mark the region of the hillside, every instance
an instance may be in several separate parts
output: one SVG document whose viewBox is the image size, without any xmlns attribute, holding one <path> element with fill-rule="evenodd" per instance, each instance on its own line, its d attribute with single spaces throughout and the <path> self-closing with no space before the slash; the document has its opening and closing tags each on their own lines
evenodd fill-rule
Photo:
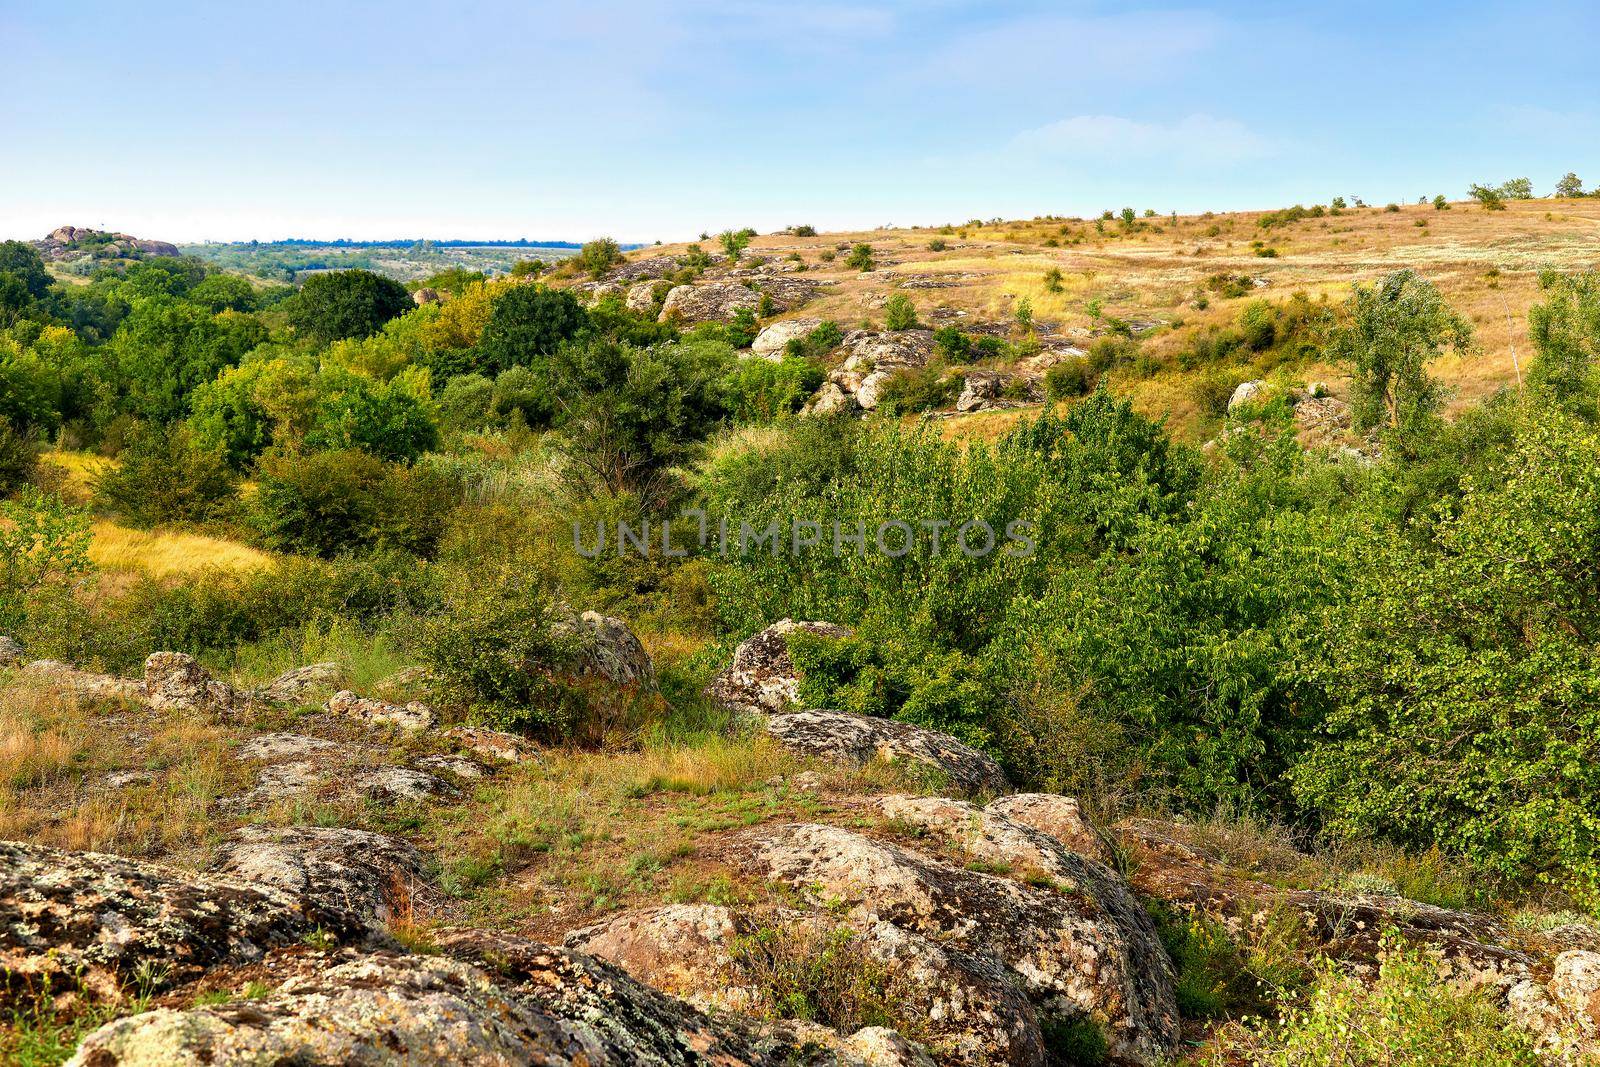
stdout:
<svg viewBox="0 0 1600 1067">
<path fill-rule="evenodd" d="M 754 237 L 742 281 L 775 275 L 822 284 L 815 298 L 775 318 L 833 319 L 845 327 L 883 324 L 883 304 L 893 292 L 909 297 L 923 323 L 1016 338 L 1015 307 L 1027 299 L 1045 358 L 1019 368 L 1015 362 L 989 360 L 979 364 L 1038 377 L 1053 353 L 1072 353 L 1113 332 L 1113 320 L 1130 324 L 1152 366 L 1115 371 L 1111 380 L 1147 414 L 1168 416 L 1189 437 L 1215 431 L 1220 413 L 1196 400 L 1197 384 L 1219 374 L 1233 384 L 1270 373 L 1285 386 L 1323 380 L 1339 391 L 1339 370 L 1312 356 L 1241 352 L 1190 370 L 1177 364 L 1205 333 L 1234 327 L 1243 306 L 1260 298 L 1281 306 L 1302 293 L 1321 309 L 1343 301 L 1353 283 L 1369 282 L 1395 269 L 1410 268 L 1428 278 L 1475 328 L 1475 348 L 1430 368 L 1450 392 L 1450 410 L 1460 410 L 1518 379 L 1518 363 L 1529 358 L 1526 310 L 1539 299 L 1539 271 L 1588 269 L 1600 258 L 1600 199 L 1510 201 L 1504 211 L 1486 211 L 1476 203 L 1353 208 L 1298 219 L 1284 211 L 1146 217 L 1093 220 L 1037 219 L 793 237 L 784 233 Z M 678 244 L 629 254 L 634 266 L 617 272 L 621 282 L 638 280 L 640 265 L 681 260 L 690 245 Z M 870 244 L 872 268 L 864 271 L 845 265 L 851 247 Z M 703 274 L 712 281 L 724 273 L 719 263 Z M 698 242 L 707 253 L 717 254 L 717 240 Z"/>
</svg>

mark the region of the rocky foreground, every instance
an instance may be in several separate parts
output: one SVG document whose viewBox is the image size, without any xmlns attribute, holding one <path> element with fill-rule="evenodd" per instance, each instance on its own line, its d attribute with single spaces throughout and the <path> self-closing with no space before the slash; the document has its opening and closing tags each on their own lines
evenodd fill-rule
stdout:
<svg viewBox="0 0 1600 1067">
<path fill-rule="evenodd" d="M 157 1064 L 665 1064 L 1008 1065 L 1038 1067 L 1067 1060 L 1090 1033 L 1112 1063 L 1157 1064 L 1175 1056 L 1182 1038 L 1173 967 L 1149 911 L 1151 904 L 1214 917 L 1240 932 L 1287 915 L 1314 950 L 1358 970 L 1372 966 L 1386 930 L 1434 951 L 1442 979 L 1490 989 L 1519 1023 L 1546 1037 L 1552 1058 L 1587 1051 L 1600 1023 L 1600 940 L 1584 925 L 1528 934 L 1489 917 L 1380 896 L 1285 888 L 1256 878 L 1185 842 L 1172 825 L 1136 819 L 1102 832 L 1071 797 L 1013 792 L 997 764 L 951 737 L 899 723 L 795 706 L 799 682 L 785 640 L 796 628 L 845 633 L 831 624 L 783 622 L 743 644 L 710 692 L 779 744 L 817 763 L 913 765 L 934 796 L 897 792 L 855 798 L 845 819 L 764 823 L 717 836 L 705 849 L 709 863 L 770 893 L 746 903 L 662 903 L 612 912 L 549 943 L 510 932 L 437 923 L 417 937 L 417 915 L 430 875 L 425 843 L 351 827 L 244 823 L 210 850 L 204 873 L 21 842 L 0 843 L 0 1013 L 45 1000 L 67 1013 L 93 1006 L 126 1013 L 87 1035 L 71 1062 L 86 1067 Z M 335 690 L 314 722 L 361 722 L 365 729 L 428 737 L 434 750 L 406 765 L 350 756 L 349 742 L 308 732 L 253 731 L 235 752 L 257 775 L 253 790 L 218 800 L 218 811 L 241 812 L 321 785 L 393 801 L 445 805 L 538 753 L 522 739 L 479 728 L 441 726 L 432 708 Z M 181 653 L 152 654 L 142 679 L 121 679 L 27 658 L 14 643 L 0 643 L 14 673 L 97 702 L 242 723 L 251 707 L 297 703 L 340 682 L 334 664 L 299 668 L 252 692 L 227 687 Z M 773 974 L 824 959 L 842 973 L 842 987 L 872 991 L 897 1023 L 840 1030 L 792 1016 L 772 998 Z M 655 672 L 625 624 L 595 616 L 594 675 L 620 685 L 649 685 Z"/>
</svg>

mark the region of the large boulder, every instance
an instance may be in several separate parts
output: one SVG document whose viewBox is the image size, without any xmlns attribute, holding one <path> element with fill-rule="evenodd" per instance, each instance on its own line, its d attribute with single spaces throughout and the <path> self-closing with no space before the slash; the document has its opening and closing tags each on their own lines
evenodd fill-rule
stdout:
<svg viewBox="0 0 1600 1067">
<path fill-rule="evenodd" d="M 656 307 L 655 290 L 657 282 L 640 282 L 630 286 L 627 291 L 624 302 L 627 309 L 638 314 L 648 314 Z"/>
<path fill-rule="evenodd" d="M 155 653 L 147 657 L 144 667 L 144 690 L 146 702 L 155 710 L 188 713 L 231 713 L 245 703 L 245 699 L 230 686 L 214 678 L 190 655 L 171 651 Z"/>
<path fill-rule="evenodd" d="M 852 632 L 849 628 L 828 622 L 783 619 L 752 636 L 737 646 L 729 666 L 714 678 L 706 691 L 715 702 L 738 711 L 755 714 L 780 712 L 799 702 L 800 675 L 790 655 L 788 641 L 792 635 L 799 633 L 834 639 L 849 637 Z"/>
<path fill-rule="evenodd" d="M 1227 409 L 1230 414 L 1242 406 L 1255 402 L 1264 396 L 1265 382 L 1258 380 L 1251 380 L 1240 383 L 1234 390 L 1228 402 Z"/>
<path fill-rule="evenodd" d="M 408 905 L 412 887 L 422 881 L 423 863 L 418 851 L 406 841 L 391 836 L 347 828 L 301 826 L 295 827 L 245 826 L 235 831 L 217 853 L 211 868 L 215 874 L 280 889 L 302 899 L 313 899 L 361 919 L 379 930 Z"/>
<path fill-rule="evenodd" d="M 900 331 L 855 330 L 847 333 L 840 348 L 848 355 L 843 365 L 846 370 L 885 370 L 924 367 L 934 351 L 932 330 L 917 329 Z"/>
<path fill-rule="evenodd" d="M 626 913 L 569 936 L 568 946 L 618 965 L 630 975 L 705 1010 L 764 1014 L 783 1008 L 769 1001 L 741 956 L 741 947 L 771 945 L 805 955 L 808 946 L 831 946 L 835 960 L 862 959 L 885 969 L 896 1010 L 922 1024 L 921 1037 L 940 1051 L 941 1062 L 976 1066 L 998 1064 L 1033 1067 L 1044 1063 L 1042 1039 L 1034 1011 L 1000 967 L 987 960 L 945 952 L 936 941 L 882 921 L 841 929 L 834 918 L 786 909 L 741 912 L 721 905 L 670 905 Z M 858 1033 L 850 1038 L 865 1046 L 872 1042 Z"/>
<path fill-rule="evenodd" d="M 714 282 L 696 285 L 679 285 L 670 290 L 664 302 L 660 316 L 661 321 L 694 324 L 705 322 L 731 322 L 739 310 L 748 309 L 752 314 L 758 311 L 761 297 L 750 288 L 738 284 Z"/>
<path fill-rule="evenodd" d="M 591 639 L 584 653 L 584 666 L 587 672 L 620 687 L 649 690 L 656 686 L 656 676 L 653 661 L 638 638 L 623 620 L 586 610 L 578 618 L 578 623 Z"/>
<path fill-rule="evenodd" d="M 1003 969 L 1008 979 L 1029 998 L 1042 1021 L 1091 1022 L 1101 1027 L 1114 1058 L 1150 1065 L 1172 1055 L 1178 1042 L 1179 1024 L 1171 968 L 1147 916 L 1124 884 L 1108 871 L 1066 851 L 1039 833 L 968 807 L 961 813 L 988 826 L 970 840 L 983 843 L 981 854 L 1014 857 L 1027 882 L 973 871 L 838 827 L 802 823 L 750 832 L 732 847 L 735 861 L 747 875 L 787 886 L 814 907 L 825 908 L 859 928 L 882 922 L 937 943 L 944 952 L 965 955 Z M 918 825 L 945 834 L 948 812 L 933 808 Z"/>
<path fill-rule="evenodd" d="M 816 394 L 807 403 L 804 412 L 811 415 L 825 415 L 847 413 L 858 407 L 852 393 L 847 391 L 840 383 L 830 380 L 823 383 Z"/>
<path fill-rule="evenodd" d="M 1109 838 L 1090 822 L 1076 798 L 1052 794 L 1023 793 L 998 798 L 986 806 L 986 812 L 996 814 L 1050 836 L 1072 852 L 1111 867 L 1116 866 L 1116 852 Z"/>
<path fill-rule="evenodd" d="M 765 731 L 782 745 L 801 754 L 861 766 L 876 760 L 916 764 L 935 772 L 956 789 L 967 793 L 1000 792 L 1010 787 L 1003 771 L 991 757 L 966 745 L 947 734 L 897 721 L 830 711 L 798 711 L 769 716 Z"/>
<path fill-rule="evenodd" d="M 999 374 L 993 371 L 980 370 L 968 372 L 965 376 L 963 390 L 956 402 L 956 410 L 960 412 L 978 411 L 994 404 L 1001 396 L 1002 381 Z"/>
<path fill-rule="evenodd" d="M 32 991 L 77 992 L 94 999 L 117 1000 L 135 975 L 160 985 L 180 983 L 219 963 L 257 960 L 271 947 L 295 943 L 319 929 L 337 941 L 364 941 L 371 935 L 366 918 L 341 902 L 242 878 L 207 876 L 97 853 L 71 853 L 36 845 L 0 841 L 0 1000 Z"/>
<path fill-rule="evenodd" d="M 753 355 L 775 362 L 781 359 L 789 341 L 803 339 L 820 325 L 823 320 L 816 318 L 797 318 L 772 323 L 761 330 L 750 347 Z"/>
<path fill-rule="evenodd" d="M 282 673 L 255 691 L 254 695 L 261 700 L 280 705 L 297 705 L 303 703 L 319 690 L 325 691 L 337 688 L 343 677 L 343 671 L 339 664 L 334 662 L 324 662 L 293 668 Z"/>
</svg>

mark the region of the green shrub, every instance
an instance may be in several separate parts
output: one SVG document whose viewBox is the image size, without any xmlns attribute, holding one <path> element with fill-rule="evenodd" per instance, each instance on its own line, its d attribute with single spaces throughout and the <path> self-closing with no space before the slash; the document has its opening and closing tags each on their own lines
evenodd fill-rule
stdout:
<svg viewBox="0 0 1600 1067">
<path fill-rule="evenodd" d="M 874 250 L 870 244 L 858 243 L 852 247 L 846 261 L 846 265 L 859 271 L 864 272 L 874 269 Z"/>
<path fill-rule="evenodd" d="M 929 241 L 927 246 L 930 251 L 939 252 L 946 250 L 949 244 L 941 237 L 935 237 Z"/>
<path fill-rule="evenodd" d="M 412 309 L 414 302 L 409 292 L 398 282 L 366 270 L 347 270 L 315 274 L 307 280 L 296 295 L 284 305 L 290 323 L 301 334 L 323 343 L 349 338 L 364 338 L 376 333 L 386 322 Z"/>
<path fill-rule="evenodd" d="M 944 326 L 933 331 L 933 340 L 937 354 L 947 362 L 955 364 L 964 364 L 972 361 L 972 342 L 968 335 L 955 326 Z"/>
<path fill-rule="evenodd" d="M 1052 366 L 1047 370 L 1045 378 L 1046 397 L 1052 401 L 1079 397 L 1085 395 L 1090 391 L 1094 383 L 1086 360 L 1077 358 L 1068 358 Z"/>
<path fill-rule="evenodd" d="M 249 504 L 248 517 L 264 547 L 331 558 L 352 550 L 395 548 L 426 555 L 431 552 L 442 531 L 444 516 L 456 502 L 457 489 L 434 472 L 387 463 L 365 452 L 351 450 L 269 457 L 262 463 L 258 490 Z"/>
<path fill-rule="evenodd" d="M 90 523 L 86 513 L 27 485 L 11 500 L 0 500 L 0 633 L 26 636 L 39 621 L 37 615 L 50 609 L 61 595 L 70 595 L 73 583 L 91 570 L 88 553 L 91 536 Z"/>
<path fill-rule="evenodd" d="M 1204 415 L 1217 418 L 1227 415 L 1229 402 L 1238 383 L 1237 376 L 1225 372 L 1213 371 L 1201 375 L 1192 382 L 1190 388 L 1191 397 L 1197 409 Z"/>
<path fill-rule="evenodd" d="M 617 242 L 609 238 L 598 238 L 585 243 L 572 261 L 578 270 L 588 273 L 593 278 L 598 279 L 612 268 L 623 262 L 624 257 Z"/>
<path fill-rule="evenodd" d="M 909 297 L 902 293 L 895 293 L 889 297 L 885 304 L 885 325 L 887 330 L 898 331 L 915 329 L 919 326 L 915 307 Z"/>
<path fill-rule="evenodd" d="M 489 319 L 477 343 L 474 367 L 486 373 L 497 374 L 515 366 L 540 366 L 561 344 L 586 332 L 590 327 L 589 317 L 570 292 L 551 289 L 535 283 L 513 287 L 495 298 Z"/>
<path fill-rule="evenodd" d="M 227 516 L 237 495 L 237 478 L 222 454 L 198 445 L 184 426 L 141 426 L 131 435 L 115 466 L 110 466 L 94 480 L 95 503 L 130 525 L 145 528 L 171 523 L 202 523 Z"/>
<path fill-rule="evenodd" d="M 1090 1018 L 1068 1018 L 1054 1017 L 1041 1020 L 1041 1030 L 1048 1063 L 1053 1067 L 1099 1067 L 1107 1062 L 1110 1049 L 1109 1043 L 1100 1025 Z"/>
<path fill-rule="evenodd" d="M 946 406 L 955 400 L 960 390 L 960 378 L 946 378 L 938 368 L 930 366 L 919 368 L 905 368 L 892 372 L 879 390 L 878 411 L 893 416 L 933 410 Z"/>
<path fill-rule="evenodd" d="M 735 422 L 767 422 L 799 411 L 806 401 L 821 385 L 825 376 L 820 366 L 812 359 L 787 355 L 777 363 L 762 359 L 751 359 L 739 361 L 724 381 L 727 408 Z"/>
<path fill-rule="evenodd" d="M 0 498 L 7 497 L 37 476 L 39 447 L 33 438 L 18 431 L 5 416 L 0 415 Z"/>
</svg>

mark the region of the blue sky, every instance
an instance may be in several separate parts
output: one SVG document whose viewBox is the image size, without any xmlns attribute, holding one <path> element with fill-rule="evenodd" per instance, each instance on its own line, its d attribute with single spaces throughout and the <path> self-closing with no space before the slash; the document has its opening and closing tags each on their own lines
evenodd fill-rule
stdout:
<svg viewBox="0 0 1600 1067">
<path fill-rule="evenodd" d="M 1544 194 L 1567 169 L 1600 183 L 1600 4 L 1567 0 L 1540 3 L 1412 2 L 1125 4 L 868 0 L 548 3 L 489 0 L 236 4 L 171 0 L 156 4 L 0 0 L 0 237 L 36 237 L 59 224 L 96 225 L 169 240 L 396 236 L 672 240 L 745 224 L 763 231 L 803 221 L 828 229 L 1151 207 L 1161 212 L 1281 206 L 1356 194 L 1376 203 L 1440 192 L 1459 199 L 1470 182 L 1527 175 Z"/>
</svg>

